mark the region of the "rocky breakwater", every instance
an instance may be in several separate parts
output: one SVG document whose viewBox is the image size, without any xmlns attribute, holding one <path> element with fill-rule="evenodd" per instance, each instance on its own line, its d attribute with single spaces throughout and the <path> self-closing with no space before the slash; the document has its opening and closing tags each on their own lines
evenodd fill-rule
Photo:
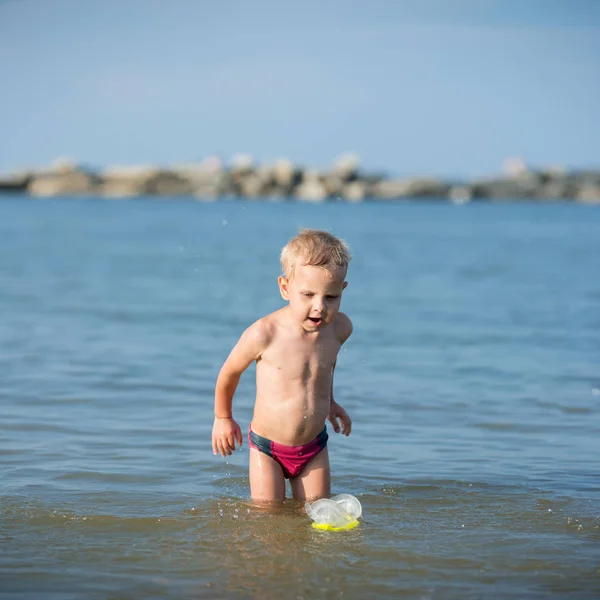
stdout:
<svg viewBox="0 0 600 600">
<path fill-rule="evenodd" d="M 354 202 L 370 199 L 392 200 L 416 198 L 445 199 L 457 203 L 481 200 L 570 200 L 588 203 L 600 203 L 600 170 L 570 171 L 560 169 L 530 170 L 520 161 L 510 163 L 501 176 L 465 181 L 451 181 L 433 177 L 390 177 L 380 173 L 366 173 L 360 167 L 358 156 L 343 155 L 329 169 L 319 170 L 301 167 L 284 158 L 269 164 L 257 165 L 249 155 L 238 155 L 226 166 L 215 156 L 200 162 L 159 167 L 150 165 L 112 166 L 97 171 L 66 160 L 60 160 L 47 167 L 0 175 L 0 192 L 18 192 L 37 197 L 61 196 L 123 198 L 156 196 L 163 197 L 193 197 L 203 200 L 238 197 L 252 199 L 294 199 L 310 202 L 320 202 L 337 199 Z"/>
</svg>

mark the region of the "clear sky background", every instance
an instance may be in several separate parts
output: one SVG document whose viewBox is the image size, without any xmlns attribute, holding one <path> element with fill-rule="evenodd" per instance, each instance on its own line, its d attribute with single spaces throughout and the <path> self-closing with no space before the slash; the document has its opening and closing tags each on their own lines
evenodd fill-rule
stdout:
<svg viewBox="0 0 600 600">
<path fill-rule="evenodd" d="M 358 152 L 365 167 L 402 175 L 419 174 L 474 176 L 499 172 L 505 157 L 521 157 L 534 166 L 600 167 L 600 0 L 371 0 L 352 3 L 348 0 L 0 0 L 0 170 L 43 164 L 63 155 L 96 166 L 114 163 L 166 163 L 197 160 L 215 153 L 226 159 L 241 151 L 263 162 L 283 156 L 306 166 L 325 167 L 344 151 Z"/>
</svg>

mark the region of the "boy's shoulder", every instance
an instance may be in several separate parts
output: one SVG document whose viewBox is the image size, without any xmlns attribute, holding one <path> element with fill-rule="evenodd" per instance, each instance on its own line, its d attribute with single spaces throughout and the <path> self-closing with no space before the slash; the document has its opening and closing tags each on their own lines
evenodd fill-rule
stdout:
<svg viewBox="0 0 600 600">
<path fill-rule="evenodd" d="M 349 337 L 352 333 L 353 329 L 352 323 L 350 319 L 346 314 L 342 312 L 338 312 L 335 319 L 334 324 L 336 334 L 342 345 Z"/>
<path fill-rule="evenodd" d="M 265 347 L 272 341 L 280 318 L 279 310 L 260 318 L 250 325 L 243 333 L 243 337 L 257 345 Z"/>
</svg>

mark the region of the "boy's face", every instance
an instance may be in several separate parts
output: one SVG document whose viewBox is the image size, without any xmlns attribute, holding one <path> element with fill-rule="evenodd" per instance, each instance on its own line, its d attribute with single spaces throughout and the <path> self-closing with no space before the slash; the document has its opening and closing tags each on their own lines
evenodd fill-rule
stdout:
<svg viewBox="0 0 600 600">
<path fill-rule="evenodd" d="M 328 269 L 321 267 L 297 264 L 295 268 L 294 275 L 291 280 L 280 276 L 278 281 L 282 297 L 289 302 L 293 318 L 308 332 L 318 331 L 331 323 L 339 310 L 343 290 L 348 284 L 344 281 L 347 269 L 343 268 Z"/>
</svg>

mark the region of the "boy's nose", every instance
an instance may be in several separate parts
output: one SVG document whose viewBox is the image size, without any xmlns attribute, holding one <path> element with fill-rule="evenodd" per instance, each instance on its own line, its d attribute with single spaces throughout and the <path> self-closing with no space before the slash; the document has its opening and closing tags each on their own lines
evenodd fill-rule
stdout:
<svg viewBox="0 0 600 600">
<path fill-rule="evenodd" d="M 322 299 L 315 299 L 314 303 L 313 304 L 313 310 L 320 312 L 323 312 L 324 308 L 324 303 Z"/>
</svg>

